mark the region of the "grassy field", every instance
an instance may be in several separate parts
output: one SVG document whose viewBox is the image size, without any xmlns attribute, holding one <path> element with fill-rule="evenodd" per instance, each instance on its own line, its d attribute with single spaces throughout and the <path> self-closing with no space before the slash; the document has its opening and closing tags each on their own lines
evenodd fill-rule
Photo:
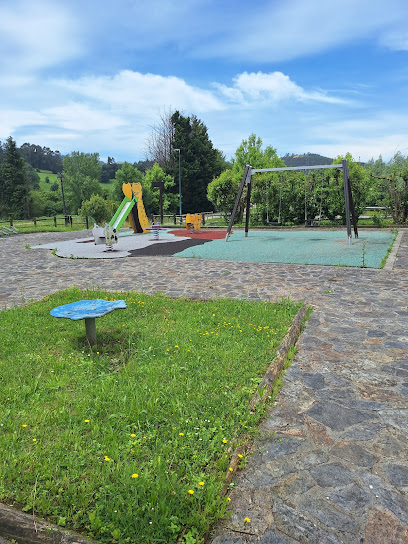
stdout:
<svg viewBox="0 0 408 544">
<path fill-rule="evenodd" d="M 0 379 L 0 499 L 68 528 L 76 529 L 102 542 L 136 543 L 199 543 L 215 521 L 226 514 L 228 497 L 219 497 L 234 448 L 253 437 L 265 410 L 261 405 L 254 414 L 249 411 L 249 401 L 299 307 L 288 300 L 275 304 L 220 299 L 205 302 L 129 293 L 86 292 L 70 289 L 30 305 L 1 312 Z M 128 307 L 97 320 L 98 346 L 91 349 L 85 339 L 84 322 L 53 318 L 48 314 L 53 307 L 86 298 L 125 299 Z"/>
<path fill-rule="evenodd" d="M 40 178 L 40 190 L 49 191 L 51 186 L 56 180 L 60 186 L 60 181 L 57 175 L 48 170 L 41 170 L 37 172 Z M 111 189 L 115 181 L 116 180 L 112 179 L 107 183 L 100 183 L 101 187 Z M 49 180 L 49 184 L 45 181 L 48 176 Z"/>
<path fill-rule="evenodd" d="M 40 189 L 44 191 L 49 191 L 51 186 L 56 180 L 59 184 L 60 183 L 59 178 L 58 180 L 57 174 L 54 174 L 50 171 L 46 170 L 41 170 L 37 173 L 40 178 Z M 45 180 L 47 176 L 50 180 L 47 184 Z"/>
</svg>

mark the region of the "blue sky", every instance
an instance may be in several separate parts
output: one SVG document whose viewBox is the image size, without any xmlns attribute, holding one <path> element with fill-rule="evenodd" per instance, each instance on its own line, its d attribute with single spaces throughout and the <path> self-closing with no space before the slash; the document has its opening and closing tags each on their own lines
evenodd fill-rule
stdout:
<svg viewBox="0 0 408 544">
<path fill-rule="evenodd" d="M 147 139 L 161 112 L 178 109 L 185 114 L 194 114 L 205 123 L 213 144 L 230 158 L 242 140 L 253 132 L 280 154 L 314 152 L 331 157 L 348 152 L 364 161 L 381 155 L 388 160 L 397 150 L 408 156 L 408 0 L 227 0 L 187 0 L 179 2 L 164 0 L 118 0 L 107 2 L 88 0 L 0 0 L 0 141 L 11 135 L 20 146 L 25 142 L 46 146 L 65 154 L 73 151 L 98 152 L 104 161 L 109 154 L 119 161 L 144 160 Z"/>
</svg>

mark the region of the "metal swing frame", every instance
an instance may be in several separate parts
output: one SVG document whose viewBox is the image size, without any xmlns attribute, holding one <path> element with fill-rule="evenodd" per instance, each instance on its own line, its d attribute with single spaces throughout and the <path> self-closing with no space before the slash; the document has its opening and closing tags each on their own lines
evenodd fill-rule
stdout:
<svg viewBox="0 0 408 544">
<path fill-rule="evenodd" d="M 343 172 L 343 183 L 345 203 L 347 236 L 349 246 L 352 242 L 351 221 L 353 222 L 354 236 L 358 238 L 357 218 L 356 218 L 351 188 L 347 160 L 343 159 L 341 164 L 331 165 L 319 165 L 311 166 L 287 167 L 260 169 L 254 169 L 249 165 L 246 166 L 231 216 L 226 234 L 225 241 L 228 241 L 241 196 L 245 185 L 247 186 L 246 205 L 245 232 L 245 237 L 248 237 L 249 227 L 250 203 L 252 185 L 252 177 L 255 173 L 270 172 L 297 171 L 306 171 L 318 169 L 336 169 Z"/>
</svg>

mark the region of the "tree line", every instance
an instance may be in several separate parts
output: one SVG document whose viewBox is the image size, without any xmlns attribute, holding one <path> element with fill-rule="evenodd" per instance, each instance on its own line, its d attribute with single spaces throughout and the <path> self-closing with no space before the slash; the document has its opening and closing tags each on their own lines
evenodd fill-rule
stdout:
<svg viewBox="0 0 408 544">
<path fill-rule="evenodd" d="M 158 123 L 152 129 L 146 145 L 146 160 L 132 163 L 117 163 L 113 157 L 108 157 L 107 164 L 100 161 L 99 154 L 74 151 L 64 157 L 48 148 L 26 144 L 18 148 L 10 136 L 4 144 L 0 144 L 0 216 L 17 218 L 47 216 L 62 213 L 61 183 L 55 182 L 49 191 L 40 191 L 38 169 L 62 172 L 67 214 L 79 213 L 98 217 L 102 221 L 111 217 L 122 198 L 122 182 L 141 182 L 143 189 L 143 198 L 147 214 L 159 214 L 159 190 L 152 187 L 152 182 L 164 181 L 164 214 L 178 213 L 180 200 L 179 183 L 181 179 L 182 211 L 192 213 L 215 210 L 219 211 L 228 219 L 233 208 L 246 163 L 255 168 L 281 167 L 300 161 L 307 165 L 319 160 L 314 154 L 290 155 L 280 158 L 272 146 L 263 147 L 262 139 L 253 134 L 243 140 L 230 161 L 212 145 L 206 125 L 194 115 L 186 116 L 177 111 L 160 113 Z M 326 218 L 332 222 L 344 222 L 344 199 L 342 179 L 337 170 L 312 170 L 305 172 L 293 172 L 258 174 L 253 177 L 251 223 L 261 225 L 273 222 L 289 225 L 299 224 L 321 217 Z M 333 159 L 333 163 L 340 163 L 343 157 L 347 159 L 356 211 L 359 216 L 366 206 L 380 206 L 389 209 L 396 223 L 405 223 L 408 215 L 408 158 L 398 153 L 387 163 L 380 157 L 365 164 L 355 161 L 350 154 Z M 238 206 L 237 221 L 241 220 L 245 210 L 245 191 Z M 326 158 L 321 164 L 326 164 L 332 160 Z"/>
</svg>

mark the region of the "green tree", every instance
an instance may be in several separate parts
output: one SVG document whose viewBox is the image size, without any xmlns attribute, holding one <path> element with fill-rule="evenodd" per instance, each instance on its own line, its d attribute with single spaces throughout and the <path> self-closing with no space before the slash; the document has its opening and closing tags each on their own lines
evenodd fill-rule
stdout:
<svg viewBox="0 0 408 544">
<path fill-rule="evenodd" d="M 10 136 L 6 141 L 3 158 L 0 168 L 0 215 L 5 216 L 11 216 L 15 218 L 22 218 L 30 216 L 30 188 L 27 176 L 26 166 L 24 160 L 19 153 L 16 146 L 16 142 Z"/>
<path fill-rule="evenodd" d="M 213 208 L 207 197 L 207 187 L 214 177 L 219 175 L 223 166 L 220 152 L 215 149 L 208 136 L 207 126 L 194 115 L 186 117 L 177 111 L 170 117 L 174 127 L 174 136 L 172 141 L 173 149 L 180 149 L 180 159 L 182 206 L 183 212 L 197 213 Z M 172 176 L 175 180 L 179 180 L 179 154 L 173 151 L 171 165 L 165 168 L 166 173 Z M 174 191 L 178 192 L 178 183 L 176 182 Z"/>
<path fill-rule="evenodd" d="M 89 216 L 93 218 L 95 222 L 99 225 L 103 225 L 108 220 L 109 216 L 109 211 L 107 202 L 101 196 L 97 195 L 92 195 L 89 200 L 84 201 L 81 208 L 78 213 L 82 216 Z"/>
<path fill-rule="evenodd" d="M 228 169 L 223 172 L 208 185 L 207 192 L 207 196 L 210 202 L 212 202 L 216 209 L 221 212 L 226 220 L 227 220 L 232 212 L 238 192 L 239 186 L 239 181 L 233 174 L 232 169 Z M 242 218 L 245 207 L 245 202 L 242 198 L 239 203 L 239 207 L 237 211 L 237 216 Z"/>
<path fill-rule="evenodd" d="M 357 218 L 362 214 L 367 204 L 367 200 L 369 196 L 369 192 L 370 182 L 368 172 L 359 162 L 355 161 L 350 153 L 346 153 L 346 155 L 337 157 L 333 160 L 333 164 L 341 164 L 343 158 L 347 159 L 350 181 L 354 206 Z M 339 205 L 338 213 L 342 218 L 345 223 L 345 206 L 344 201 L 343 178 L 340 174 L 342 191 L 337 192 L 341 192 L 341 196 L 338 200 L 338 207 Z"/>
<path fill-rule="evenodd" d="M 55 191 L 47 191 L 35 190 L 31 192 L 31 215 L 34 217 L 46 216 L 49 217 L 64 213 L 63 210 L 61 196 Z"/>
<path fill-rule="evenodd" d="M 124 162 L 119 169 L 115 172 L 115 183 L 112 189 L 112 197 L 114 201 L 120 202 L 123 200 L 124 196 L 122 189 L 122 185 L 125 183 L 134 183 L 143 182 L 143 175 L 135 166 L 128 162 Z M 144 199 L 144 193 L 143 195 L 143 201 Z"/>
<path fill-rule="evenodd" d="M 261 138 L 252 133 L 247 140 L 243 140 L 237 149 L 233 158 L 232 159 L 232 168 L 235 176 L 242 179 L 245 168 L 248 163 L 253 168 L 270 168 L 285 167 L 285 163 L 278 156 L 275 149 L 271 146 L 267 146 L 264 150 L 262 147 L 263 143 Z"/>
<path fill-rule="evenodd" d="M 26 163 L 25 162 L 26 166 L 27 179 L 30 186 L 32 190 L 38 190 L 40 187 L 40 178 L 37 172 L 30 164 Z"/>
<path fill-rule="evenodd" d="M 63 160 L 64 188 L 64 192 L 66 196 L 67 208 L 72 213 L 76 213 L 81 206 L 84 200 L 89 200 L 92 195 L 101 193 L 99 182 L 101 167 L 99 163 L 99 154 L 95 153 L 91 154 L 73 151 L 70 155 L 65 156 Z"/>
<path fill-rule="evenodd" d="M 166 175 L 163 169 L 155 162 L 151 169 L 146 171 L 145 177 L 143 183 L 143 188 L 150 186 L 152 198 L 151 202 L 152 206 L 152 213 L 158 214 L 160 212 L 159 195 L 159 189 L 155 188 L 152 188 L 151 183 L 160 181 L 164 183 L 163 192 L 163 209 L 164 213 L 174 213 L 177 207 L 178 199 L 176 194 L 169 192 L 175 185 L 174 179 L 170 175 Z"/>
<path fill-rule="evenodd" d="M 224 214 L 226 218 L 231 214 L 235 202 L 246 165 L 250 165 L 253 168 L 268 168 L 285 167 L 284 163 L 278 156 L 275 149 L 268 145 L 264 150 L 262 147 L 262 139 L 252 133 L 247 140 L 243 140 L 237 149 L 232 160 L 232 170 L 225 171 L 209 185 L 207 194 L 208 198 L 216 207 L 216 209 Z M 257 221 L 262 222 L 266 219 L 266 192 L 268 189 L 268 182 L 271 193 L 268 197 L 272 203 L 274 193 L 277 189 L 272 183 L 277 180 L 275 175 L 263 173 L 261 174 L 255 174 L 252 178 L 253 185 L 252 190 L 251 202 L 255 204 L 257 208 Z M 242 219 L 246 204 L 246 189 L 244 189 L 238 207 L 235 221 L 239 223 Z"/>
</svg>

